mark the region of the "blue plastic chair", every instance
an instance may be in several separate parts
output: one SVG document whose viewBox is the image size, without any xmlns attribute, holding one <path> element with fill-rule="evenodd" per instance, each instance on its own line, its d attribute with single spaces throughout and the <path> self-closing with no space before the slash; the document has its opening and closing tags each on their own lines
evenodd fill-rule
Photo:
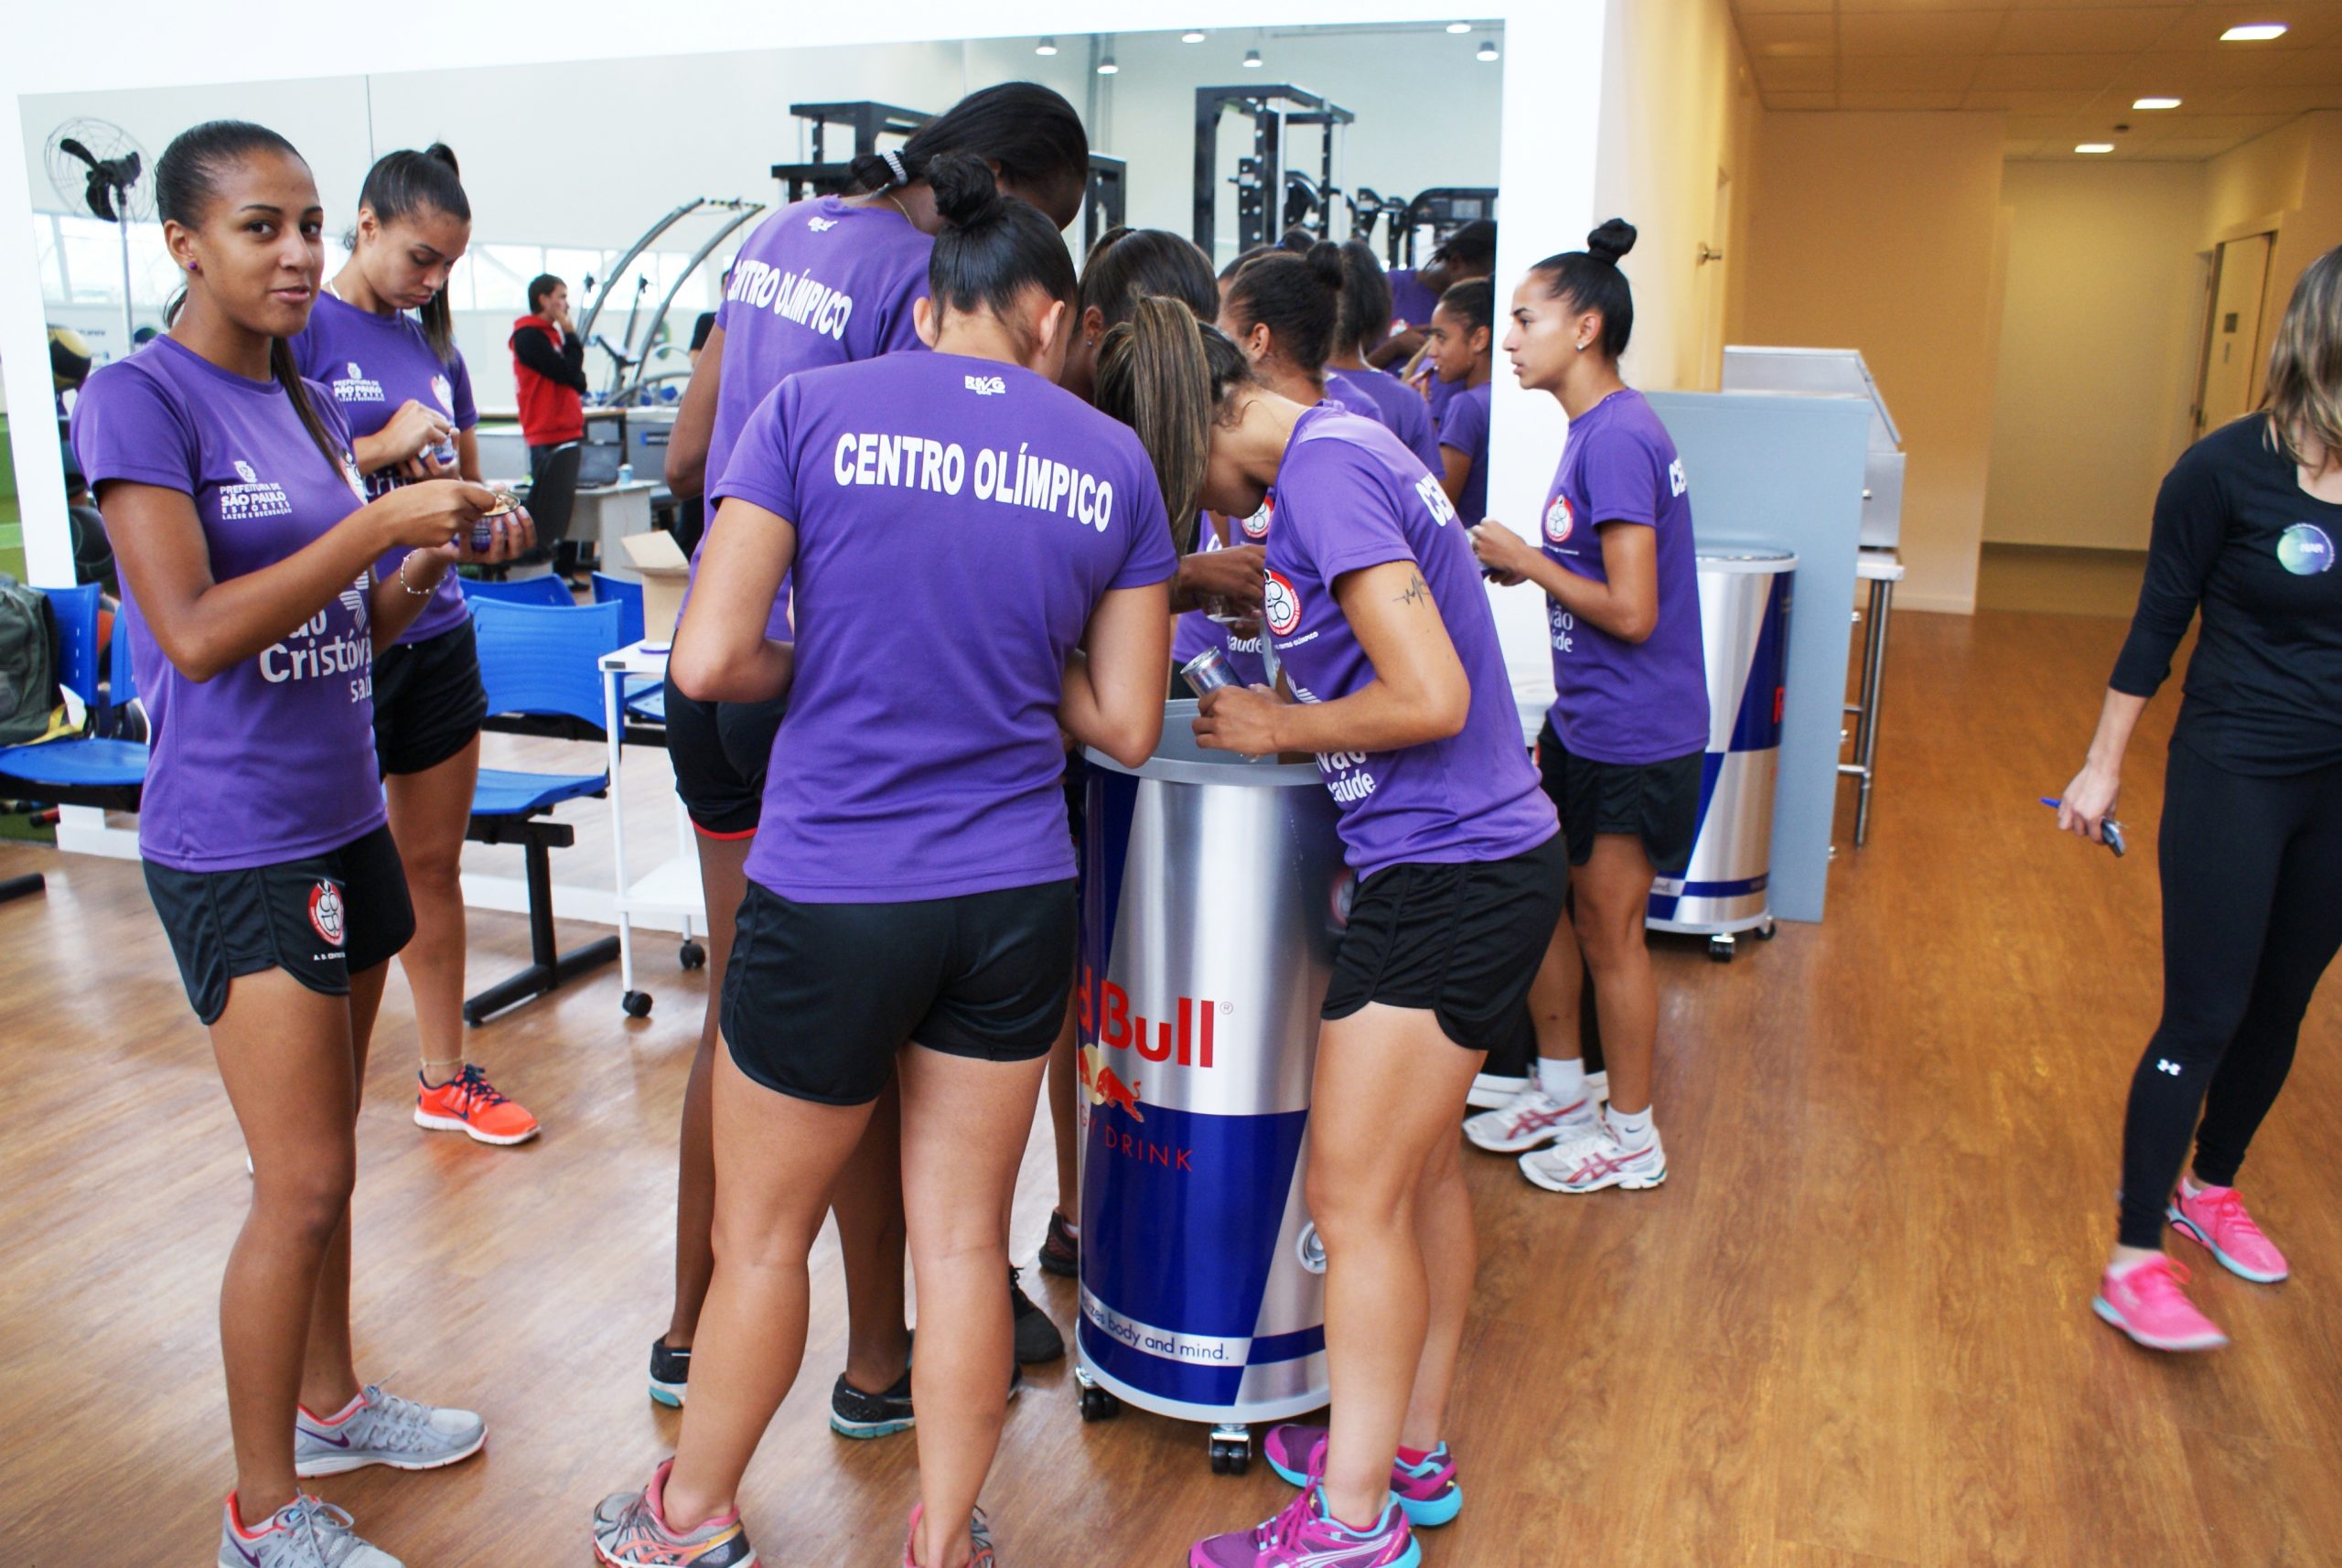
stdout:
<svg viewBox="0 0 2342 1568">
<path fill-rule="evenodd" d="M 0 794 L 59 805 L 83 805 L 132 812 L 137 811 L 148 762 L 148 748 L 141 743 L 95 735 L 0 748 Z M 44 588 L 58 633 L 59 682 L 84 701 L 96 731 L 108 729 L 108 703 L 113 700 L 99 681 L 97 618 L 101 588 L 92 583 L 67 588 Z M 120 665 L 127 670 L 126 615 L 118 609 L 116 622 Z"/>
<path fill-rule="evenodd" d="M 543 607 L 574 607 L 575 596 L 560 576 L 548 574 L 522 578 L 495 581 L 467 578 L 459 579 L 460 590 L 467 602 L 492 601 Z"/>
<path fill-rule="evenodd" d="M 590 575 L 594 603 L 617 603 L 621 608 L 620 646 L 630 646 L 646 637 L 643 591 L 639 582 L 596 572 Z M 637 678 L 627 682 L 621 698 L 628 716 L 648 724 L 664 726 L 664 682 Z"/>
<path fill-rule="evenodd" d="M 490 595 L 472 601 L 481 673 L 491 715 L 560 723 L 554 733 L 604 742 L 607 733 L 599 660 L 620 646 L 620 608 L 616 603 L 562 607 L 518 605 Z M 485 843 L 518 843 L 524 847 L 532 950 L 530 965 L 465 1001 L 463 1015 L 473 1025 L 507 1007 L 542 994 L 618 956 L 618 939 L 603 938 L 565 954 L 559 951 L 553 929 L 549 851 L 575 843 L 574 826 L 546 815 L 561 801 L 607 793 L 608 773 L 566 774 L 482 768 L 478 779 L 467 838 Z"/>
</svg>

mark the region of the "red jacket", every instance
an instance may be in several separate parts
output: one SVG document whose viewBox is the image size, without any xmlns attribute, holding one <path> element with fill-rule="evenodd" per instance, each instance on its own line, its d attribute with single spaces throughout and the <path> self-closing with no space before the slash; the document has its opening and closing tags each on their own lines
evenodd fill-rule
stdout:
<svg viewBox="0 0 2342 1568">
<path fill-rule="evenodd" d="M 534 447 L 580 439 L 584 433 L 581 396 L 588 385 L 583 370 L 584 344 L 533 313 L 517 317 L 510 338 L 521 422 L 526 444 Z"/>
</svg>

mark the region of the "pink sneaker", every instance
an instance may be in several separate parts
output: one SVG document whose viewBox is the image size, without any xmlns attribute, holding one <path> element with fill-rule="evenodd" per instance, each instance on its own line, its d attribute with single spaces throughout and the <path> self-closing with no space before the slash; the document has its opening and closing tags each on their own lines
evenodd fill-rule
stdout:
<svg viewBox="0 0 2342 1568">
<path fill-rule="evenodd" d="M 2167 1215 L 2175 1231 L 2206 1247 L 2224 1268 L 2246 1280 L 2266 1283 L 2284 1281 L 2290 1270 L 2283 1253 L 2269 1240 L 2246 1210 L 2235 1188 L 2207 1187 L 2189 1191 L 2190 1184 L 2184 1180 Z"/>
<path fill-rule="evenodd" d="M 1386 1505 L 1379 1522 L 1368 1531 L 1355 1531 L 1327 1518 L 1320 1487 L 1314 1484 L 1300 1492 L 1284 1510 L 1257 1528 L 1209 1538 L 1196 1543 L 1190 1551 L 1189 1568 L 1420 1568 L 1422 1551 L 1413 1539 L 1408 1519 L 1394 1501 Z"/>
<path fill-rule="evenodd" d="M 1390 1483 L 1393 1498 L 1414 1528 L 1436 1527 L 1452 1521 L 1461 1509 L 1461 1493 L 1452 1453 L 1444 1442 L 1413 1466 L 1394 1458 Z M 1323 1477 L 1327 1434 L 1327 1428 L 1287 1423 L 1272 1427 L 1262 1441 L 1262 1453 L 1273 1470 L 1292 1486 L 1306 1487 Z"/>
<path fill-rule="evenodd" d="M 2158 1255 L 2118 1275 L 2111 1270 L 2102 1276 L 2100 1292 L 2091 1304 L 2096 1314 L 2143 1347 L 2167 1351 L 2215 1350 L 2229 1343 L 2226 1336 L 2192 1305 L 2180 1288 L 2191 1276 L 2184 1265 Z"/>
</svg>

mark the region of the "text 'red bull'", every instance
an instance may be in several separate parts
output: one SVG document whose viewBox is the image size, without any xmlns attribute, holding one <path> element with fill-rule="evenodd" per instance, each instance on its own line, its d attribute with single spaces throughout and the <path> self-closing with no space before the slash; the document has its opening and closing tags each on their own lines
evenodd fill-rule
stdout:
<svg viewBox="0 0 2342 1568">
<path fill-rule="evenodd" d="M 1180 996 L 1175 1001 L 1176 1019 L 1153 1020 L 1131 1012 L 1128 993 L 1112 982 L 1095 984 L 1093 972 L 1085 964 L 1077 993 L 1081 1032 L 1108 1048 L 1134 1049 L 1143 1059 L 1205 1069 L 1213 1068 L 1215 1018 L 1219 1005 L 1210 1000 Z"/>
</svg>

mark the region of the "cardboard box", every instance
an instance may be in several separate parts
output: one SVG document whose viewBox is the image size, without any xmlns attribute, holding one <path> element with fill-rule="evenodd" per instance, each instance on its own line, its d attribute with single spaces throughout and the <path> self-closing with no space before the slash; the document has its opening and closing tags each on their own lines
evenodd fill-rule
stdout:
<svg viewBox="0 0 2342 1568">
<path fill-rule="evenodd" d="M 689 562 L 672 534 L 665 531 L 655 530 L 624 536 L 620 541 L 631 568 L 643 583 L 645 639 L 654 643 L 671 640 L 689 580 Z"/>
</svg>

